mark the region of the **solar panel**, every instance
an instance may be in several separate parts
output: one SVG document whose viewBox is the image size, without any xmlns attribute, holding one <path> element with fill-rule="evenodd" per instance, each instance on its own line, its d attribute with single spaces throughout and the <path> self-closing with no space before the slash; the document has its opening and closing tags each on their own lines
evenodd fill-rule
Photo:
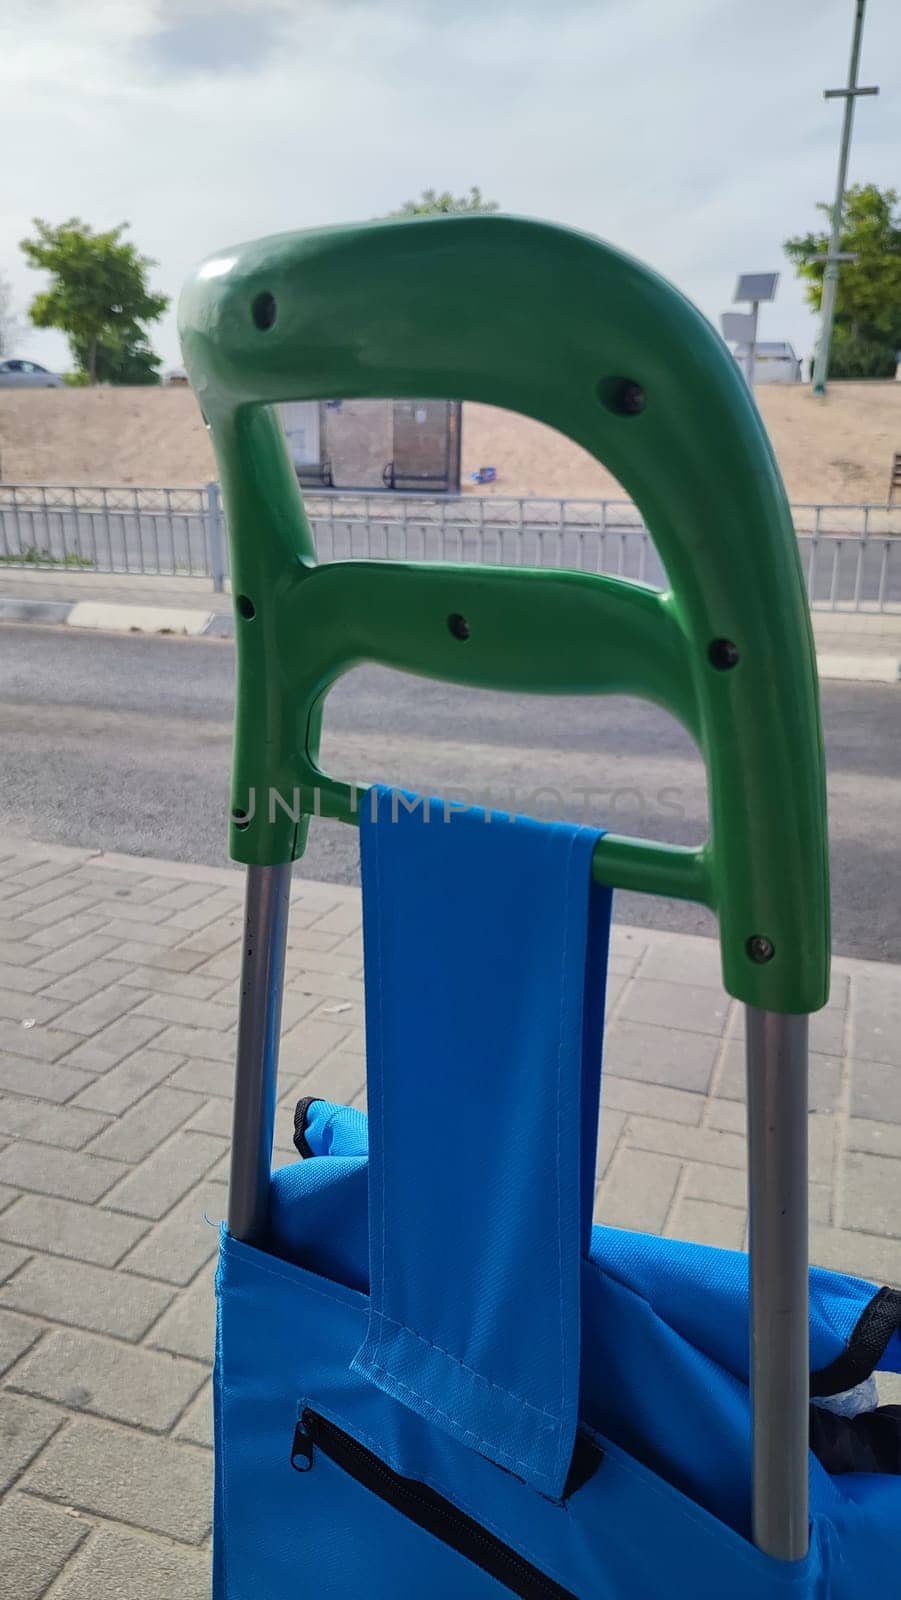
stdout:
<svg viewBox="0 0 901 1600">
<path fill-rule="evenodd" d="M 764 301 L 774 300 L 779 277 L 779 272 L 743 274 L 739 276 L 733 302 Z"/>
</svg>

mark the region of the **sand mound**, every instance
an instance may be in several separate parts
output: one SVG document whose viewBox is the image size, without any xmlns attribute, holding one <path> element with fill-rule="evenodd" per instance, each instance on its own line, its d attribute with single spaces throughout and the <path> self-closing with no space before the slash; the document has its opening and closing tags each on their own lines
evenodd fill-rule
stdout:
<svg viewBox="0 0 901 1600">
<path fill-rule="evenodd" d="M 80 485 L 188 486 L 206 483 L 216 474 L 213 453 L 194 395 L 189 388 L 116 388 L 24 390 L 0 389 L 0 478 L 4 482 Z"/>
<path fill-rule="evenodd" d="M 204 483 L 215 474 L 213 456 L 194 396 L 185 388 L 0 391 L 0 478 L 6 482 L 112 485 L 184 485 Z M 825 401 L 815 401 L 806 386 L 758 388 L 758 402 L 773 442 L 791 499 L 797 502 L 886 503 L 892 454 L 901 450 L 901 382 L 833 384 Z M 614 479 L 580 448 L 536 422 L 486 406 L 468 403 L 464 409 L 463 475 L 488 464 L 497 468 L 497 483 L 481 491 L 501 495 L 614 497 L 621 493 Z"/>
<path fill-rule="evenodd" d="M 760 386 L 757 391 L 758 404 L 774 446 L 790 499 L 797 503 L 886 503 L 892 455 L 901 449 L 901 382 L 833 384 L 824 400 L 815 400 L 807 386 Z M 464 408 L 463 469 L 465 475 L 486 464 L 497 467 L 497 482 L 478 491 L 482 493 L 584 497 L 614 497 L 623 493 L 612 476 L 581 448 L 535 421 L 477 404 L 469 404 Z"/>
</svg>

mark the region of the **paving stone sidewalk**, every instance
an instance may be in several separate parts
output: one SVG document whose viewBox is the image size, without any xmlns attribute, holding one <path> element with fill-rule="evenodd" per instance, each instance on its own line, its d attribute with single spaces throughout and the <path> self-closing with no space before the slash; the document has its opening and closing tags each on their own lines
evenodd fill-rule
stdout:
<svg viewBox="0 0 901 1600">
<path fill-rule="evenodd" d="M 242 892 L 239 873 L 6 841 L 0 845 L 0 1575 L 1 1600 L 200 1600 L 208 1594 L 210 1549 L 210 1396 L 215 1228 L 225 1206 Z M 703 939 L 619 927 L 613 939 L 597 1209 L 605 1221 L 731 1246 L 745 1242 L 741 1011 L 720 989 L 716 948 Z M 901 968 L 837 959 L 830 1005 L 812 1022 L 812 1255 L 817 1262 L 901 1285 Z M 277 1137 L 279 1158 L 290 1159 L 293 1101 L 303 1092 L 363 1104 L 364 1077 L 359 896 L 354 890 L 296 879 L 292 908 Z"/>
</svg>

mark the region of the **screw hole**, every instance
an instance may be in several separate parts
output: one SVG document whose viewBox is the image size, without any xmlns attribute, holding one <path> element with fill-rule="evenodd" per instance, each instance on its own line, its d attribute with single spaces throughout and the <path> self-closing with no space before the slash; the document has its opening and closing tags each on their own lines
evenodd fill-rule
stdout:
<svg viewBox="0 0 901 1600">
<path fill-rule="evenodd" d="M 749 958 L 756 964 L 765 964 L 772 960 L 775 950 L 773 943 L 764 935 L 754 935 L 747 940 L 746 949 Z"/>
<path fill-rule="evenodd" d="M 717 671 L 728 671 L 735 667 L 740 659 L 740 654 L 734 642 L 728 639 L 720 638 L 712 641 L 708 649 L 708 657 L 711 664 Z"/>
<path fill-rule="evenodd" d="M 246 811 L 241 808 L 234 808 L 232 811 L 232 820 L 237 830 L 244 831 L 249 827 L 251 819 Z"/>
<path fill-rule="evenodd" d="M 471 629 L 466 617 L 458 613 L 452 613 L 447 620 L 447 627 L 454 638 L 460 641 L 467 641 L 471 635 Z"/>
<path fill-rule="evenodd" d="M 646 409 L 647 399 L 645 389 L 637 381 L 624 377 L 603 378 L 598 386 L 597 393 L 601 404 L 614 415 L 625 417 L 633 417 L 641 414 Z"/>
<path fill-rule="evenodd" d="M 278 311 L 276 299 L 271 292 L 265 291 L 258 294 L 252 302 L 252 315 L 255 326 L 262 331 L 268 331 L 273 327 L 277 319 Z"/>
<path fill-rule="evenodd" d="M 255 617 L 256 613 L 254 604 L 249 596 L 242 594 L 236 597 L 236 607 L 241 617 L 246 620 L 251 620 Z"/>
</svg>

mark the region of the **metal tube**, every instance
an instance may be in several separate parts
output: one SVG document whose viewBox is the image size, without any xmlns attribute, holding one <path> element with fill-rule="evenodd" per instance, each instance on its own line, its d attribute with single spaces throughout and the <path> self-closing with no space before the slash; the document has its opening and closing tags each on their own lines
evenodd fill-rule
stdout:
<svg viewBox="0 0 901 1600">
<path fill-rule="evenodd" d="M 159 518 L 154 517 L 152 527 L 154 544 L 155 564 L 154 570 L 156 575 L 160 576 L 162 572 L 160 558 L 159 535 Z"/>
<path fill-rule="evenodd" d="M 121 523 L 124 550 L 125 570 L 131 572 L 132 564 L 127 525 L 123 517 Z M 143 537 L 142 518 L 143 508 L 140 496 L 140 491 L 136 491 L 136 513 L 137 547 L 140 548 Z"/>
<path fill-rule="evenodd" d="M 112 556 L 112 524 L 109 519 L 109 501 L 106 490 L 101 490 L 102 522 L 102 530 L 106 539 L 107 573 L 115 573 L 117 567 Z M 98 545 L 98 527 L 95 522 L 91 531 L 94 543 L 94 553 L 99 564 Z M 120 518 L 124 527 L 126 518 Z"/>
<path fill-rule="evenodd" d="M 96 554 L 97 542 L 96 519 L 99 513 L 92 508 L 85 513 L 91 548 Z M 76 553 L 79 558 L 80 564 L 84 564 L 82 535 L 80 514 L 76 514 L 74 531 L 75 539 Z M 64 554 L 67 554 L 65 539 L 63 545 Z M 92 563 L 96 566 L 96 561 Z"/>
<path fill-rule="evenodd" d="M 104 486 L 102 490 L 102 504 L 108 561 L 108 571 L 113 573 L 117 570 L 112 551 L 112 535 L 107 490 Z M 92 524 L 92 533 L 96 545 L 96 529 Z M 124 536 L 127 541 L 127 528 Z"/>
<path fill-rule="evenodd" d="M 750 1377 L 753 1442 L 752 1523 L 754 1542 L 768 1554 L 784 1560 L 802 1560 L 808 1549 L 808 1433 L 809 1377 L 807 1166 L 807 1084 L 808 1016 L 779 1014 L 746 1007 L 749 1192 L 750 1340 Z"/>
<path fill-rule="evenodd" d="M 145 573 L 146 569 L 144 551 L 144 539 L 143 530 L 141 530 L 139 539 L 138 552 L 141 573 Z M 151 520 L 151 528 L 153 525 L 153 520 L 157 513 L 152 503 L 148 509 Z M 166 497 L 167 503 L 171 502 L 170 490 L 166 490 Z"/>
<path fill-rule="evenodd" d="M 755 300 L 752 304 L 752 334 L 749 349 L 746 377 L 748 385 L 753 394 L 756 371 L 756 349 L 759 314 L 759 302 Z"/>
<path fill-rule="evenodd" d="M 52 550 L 53 545 L 52 538 L 51 524 L 47 507 L 46 487 L 42 487 L 40 491 L 40 498 L 42 514 L 42 525 L 48 548 Z M 66 554 L 65 539 L 64 534 L 62 535 L 61 542 L 64 556 Z"/>
<path fill-rule="evenodd" d="M 868 547 L 868 538 L 865 530 L 864 534 L 857 546 L 853 602 L 853 608 L 855 612 L 860 611 L 864 556 Z"/>
<path fill-rule="evenodd" d="M 15 515 L 15 520 L 17 552 L 21 558 L 23 552 L 22 534 L 20 508 L 20 490 L 18 487 L 13 490 L 13 503 Z"/>
<path fill-rule="evenodd" d="M 815 586 L 816 562 L 819 540 L 819 534 L 815 532 L 810 536 L 810 553 L 807 578 L 809 604 L 813 606 L 815 599 Z"/>
<path fill-rule="evenodd" d="M 56 514 L 58 521 L 58 530 L 61 543 L 65 549 L 67 534 L 66 513 L 58 504 L 49 508 L 47 521 L 48 537 L 52 535 L 52 514 Z M 94 564 L 98 566 L 95 548 L 94 555 L 95 559 Z"/>
<path fill-rule="evenodd" d="M 880 570 L 877 600 L 877 610 L 881 613 L 885 608 L 885 598 L 889 557 L 891 546 L 891 541 L 887 539 L 884 544 Z"/>
<path fill-rule="evenodd" d="M 833 544 L 829 607 L 830 611 L 835 611 L 838 594 L 838 588 L 839 566 L 843 539 L 839 538 Z"/>
<path fill-rule="evenodd" d="M 280 1030 L 291 874 L 291 863 L 268 866 L 248 865 L 247 871 L 228 1214 L 229 1233 L 246 1243 L 260 1240 L 266 1233 Z"/>
</svg>

